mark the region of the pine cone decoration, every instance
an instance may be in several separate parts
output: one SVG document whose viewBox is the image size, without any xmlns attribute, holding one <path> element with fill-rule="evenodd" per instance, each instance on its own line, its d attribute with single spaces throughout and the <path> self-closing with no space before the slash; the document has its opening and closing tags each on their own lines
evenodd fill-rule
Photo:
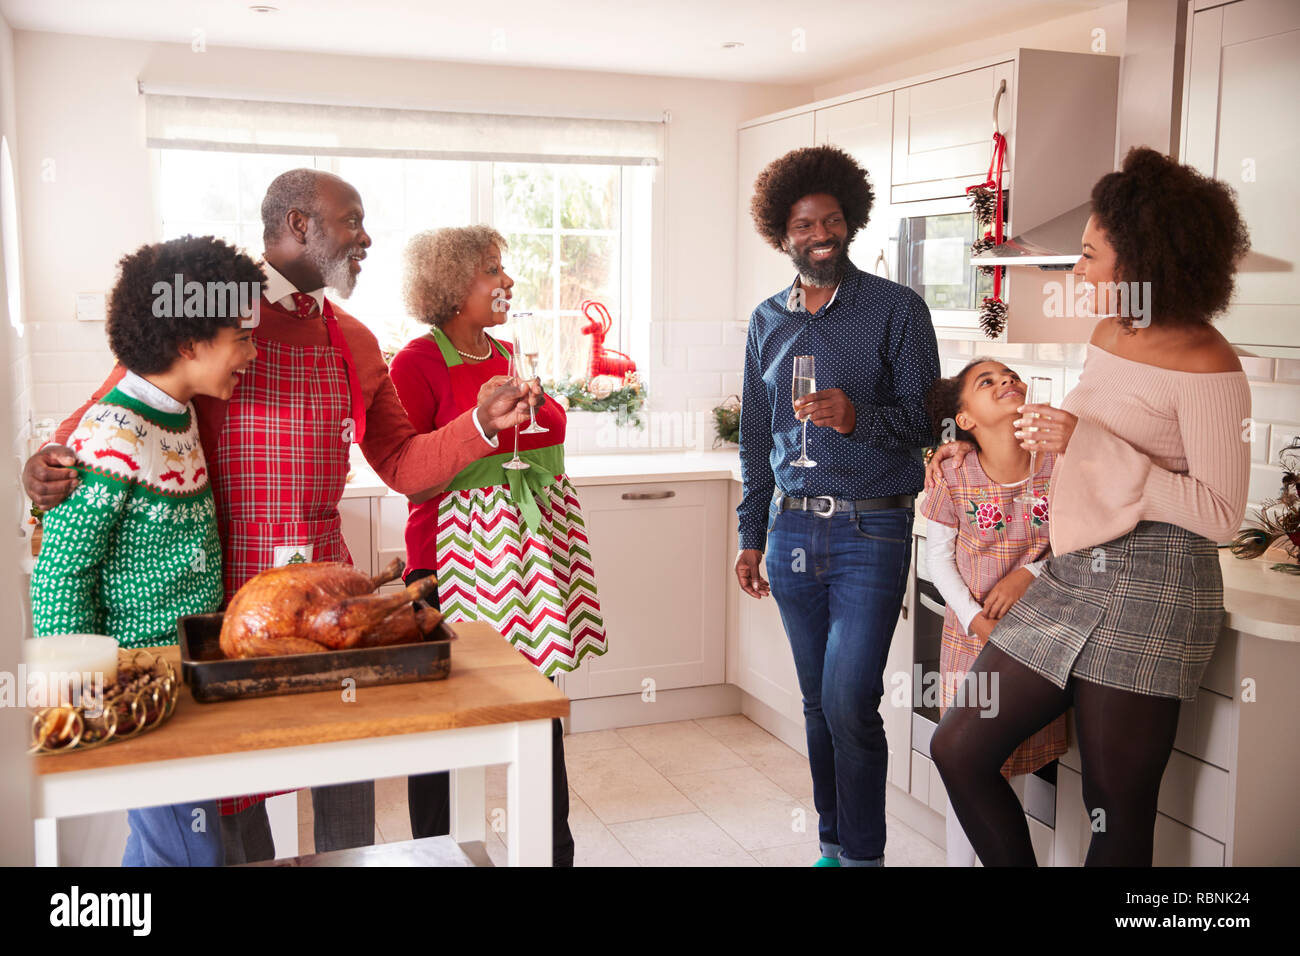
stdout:
<svg viewBox="0 0 1300 956">
<path fill-rule="evenodd" d="M 996 212 L 997 198 L 995 190 L 987 186 L 982 185 L 970 189 L 967 194 L 973 212 L 980 223 L 984 225 L 989 225 L 993 222 Z"/>
<path fill-rule="evenodd" d="M 1005 328 L 1007 305 L 999 299 L 987 296 L 983 301 L 979 320 L 981 328 L 990 339 L 995 339 L 1002 333 Z"/>
</svg>

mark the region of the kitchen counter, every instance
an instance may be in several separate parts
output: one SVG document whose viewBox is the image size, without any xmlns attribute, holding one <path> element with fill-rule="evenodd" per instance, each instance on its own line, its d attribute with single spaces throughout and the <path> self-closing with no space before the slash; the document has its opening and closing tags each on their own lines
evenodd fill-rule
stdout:
<svg viewBox="0 0 1300 956">
<path fill-rule="evenodd" d="M 1239 632 L 1273 640 L 1300 643 L 1300 578 L 1271 570 L 1271 565 L 1281 560 L 1281 552 L 1271 553 L 1262 558 L 1245 560 L 1234 557 L 1228 549 L 1221 549 L 1219 555 L 1224 591 L 1224 604 L 1227 615 L 1224 626 Z M 918 511 L 914 523 L 914 534 L 924 537 L 926 533 L 926 520 Z"/>
<path fill-rule="evenodd" d="M 620 454 L 566 455 L 566 471 L 576 487 L 668 481 L 740 480 L 738 451 L 724 450 L 696 451 L 626 452 Z M 353 460 L 353 480 L 346 484 L 343 498 L 397 495 L 383 484 L 364 461 Z"/>
</svg>

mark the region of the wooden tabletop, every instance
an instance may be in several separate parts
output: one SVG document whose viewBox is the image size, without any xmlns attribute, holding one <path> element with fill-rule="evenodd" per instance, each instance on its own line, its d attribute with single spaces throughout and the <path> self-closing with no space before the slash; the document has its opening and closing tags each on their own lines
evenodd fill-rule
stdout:
<svg viewBox="0 0 1300 956">
<path fill-rule="evenodd" d="M 136 738 L 81 753 L 33 757 L 35 774 L 67 772 L 174 759 L 567 716 L 570 701 L 486 622 L 456 624 L 458 639 L 451 645 L 451 673 L 444 680 L 355 688 L 353 702 L 344 702 L 342 690 L 198 704 L 184 686 L 174 714 L 163 725 Z M 179 650 L 175 645 L 154 650 L 171 661 L 180 674 Z"/>
</svg>

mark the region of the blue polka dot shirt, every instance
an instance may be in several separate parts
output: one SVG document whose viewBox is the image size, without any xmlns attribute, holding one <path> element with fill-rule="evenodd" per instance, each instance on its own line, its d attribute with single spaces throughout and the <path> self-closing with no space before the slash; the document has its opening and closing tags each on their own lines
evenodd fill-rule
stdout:
<svg viewBox="0 0 1300 956">
<path fill-rule="evenodd" d="M 758 305 L 752 316 L 747 341 L 740 424 L 740 454 L 744 494 L 738 508 L 740 549 L 764 549 L 769 506 L 775 487 L 792 496 L 830 496 L 851 499 L 918 493 L 923 489 L 924 471 L 921 449 L 935 443 L 924 407 L 924 396 L 940 372 L 937 342 L 927 305 L 912 289 L 849 266 L 832 299 L 814 314 L 801 309 L 795 283 Z M 795 418 L 792 402 L 793 360 L 796 355 L 814 355 L 816 389 L 841 388 L 856 408 L 854 432 L 845 436 L 827 426 L 808 425 L 808 457 L 818 462 L 815 468 L 796 468 L 787 464 L 800 455 L 802 424 Z"/>
</svg>

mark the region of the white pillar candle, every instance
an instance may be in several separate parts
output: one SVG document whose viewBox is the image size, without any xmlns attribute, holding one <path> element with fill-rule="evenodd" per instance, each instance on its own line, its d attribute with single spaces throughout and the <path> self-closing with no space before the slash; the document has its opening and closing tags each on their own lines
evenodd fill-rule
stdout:
<svg viewBox="0 0 1300 956">
<path fill-rule="evenodd" d="M 49 706 L 61 703 L 77 705 L 81 701 L 72 699 L 73 683 L 84 692 L 110 689 L 116 680 L 118 661 L 118 642 L 115 638 L 99 635 L 81 634 L 77 635 L 57 635 L 25 641 L 24 660 L 29 698 L 34 694 L 46 699 L 28 702 L 40 706 Z"/>
</svg>

